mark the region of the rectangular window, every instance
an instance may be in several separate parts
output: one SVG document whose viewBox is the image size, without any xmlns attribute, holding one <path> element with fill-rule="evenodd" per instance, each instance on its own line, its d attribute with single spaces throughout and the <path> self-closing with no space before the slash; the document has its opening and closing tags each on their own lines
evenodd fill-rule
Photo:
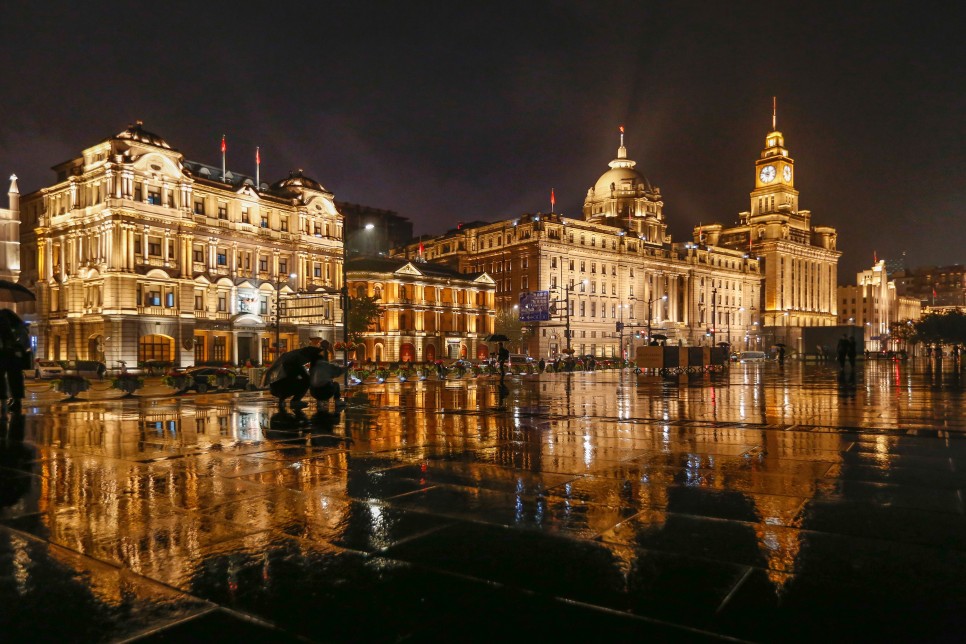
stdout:
<svg viewBox="0 0 966 644">
<path fill-rule="evenodd" d="M 216 257 L 216 261 L 218 266 L 227 266 L 227 252 L 223 249 L 218 249 Z"/>
<path fill-rule="evenodd" d="M 590 312 L 591 310 L 590 316 L 592 317 L 596 317 L 596 302 L 591 302 Z"/>
<path fill-rule="evenodd" d="M 262 315 L 268 315 L 268 299 L 264 296 L 260 301 L 260 306 L 259 313 Z"/>
<path fill-rule="evenodd" d="M 580 316 L 585 316 L 586 314 L 586 303 L 582 301 L 581 303 L 580 301 Z"/>
<path fill-rule="evenodd" d="M 259 257 L 259 271 L 264 272 L 268 272 L 268 261 L 267 257 Z"/>
<path fill-rule="evenodd" d="M 135 238 L 134 248 L 135 254 L 141 255 L 142 251 L 142 242 L 140 237 L 139 236 Z"/>
<path fill-rule="evenodd" d="M 322 273 L 321 268 L 321 264 L 315 262 L 314 267 L 314 277 L 320 278 Z"/>
<path fill-rule="evenodd" d="M 148 254 L 152 256 L 161 256 L 161 242 L 160 238 L 149 237 L 148 240 Z"/>
<path fill-rule="evenodd" d="M 194 298 L 194 309 L 197 311 L 203 309 L 203 295 L 196 294 Z"/>
<path fill-rule="evenodd" d="M 243 256 L 244 268 L 248 269 L 251 268 L 251 253 L 247 252 L 243 254 Z"/>
<path fill-rule="evenodd" d="M 280 258 L 279 263 L 279 273 L 284 275 L 288 275 L 288 267 L 287 260 L 281 260 Z"/>
<path fill-rule="evenodd" d="M 204 200 L 194 200 L 194 214 L 201 215 L 205 214 Z"/>
<path fill-rule="evenodd" d="M 286 215 L 285 217 L 281 217 L 280 223 L 280 227 L 281 231 L 288 231 L 289 229 L 289 219 Z"/>
<path fill-rule="evenodd" d="M 217 307 L 218 312 L 223 312 L 227 311 L 227 300 L 226 295 L 219 293 L 217 303 L 218 301 Z"/>
<path fill-rule="evenodd" d="M 194 248 L 192 252 L 193 261 L 199 263 L 204 263 L 204 253 L 203 249 L 199 248 Z"/>
<path fill-rule="evenodd" d="M 227 204 L 218 203 L 217 217 L 221 220 L 228 220 Z"/>
<path fill-rule="evenodd" d="M 528 276 L 522 276 L 521 279 L 521 289 L 523 290 L 527 290 L 528 288 Z"/>
<path fill-rule="evenodd" d="M 247 206 L 243 206 L 241 210 L 241 221 L 244 223 L 251 224 L 251 219 L 250 208 Z"/>
<path fill-rule="evenodd" d="M 159 188 L 155 188 L 149 187 L 148 192 L 148 197 L 147 202 L 152 205 L 161 205 L 161 194 Z"/>
<path fill-rule="evenodd" d="M 268 228 L 269 226 L 269 220 L 266 214 L 261 215 L 260 226 L 262 228 Z"/>
<path fill-rule="evenodd" d="M 134 199 L 137 201 L 142 201 L 142 184 L 136 182 L 134 190 Z"/>
<path fill-rule="evenodd" d="M 160 291 L 148 291 L 146 299 L 146 306 L 161 306 L 161 295 Z"/>
<path fill-rule="evenodd" d="M 556 268 L 557 266 L 557 259 L 556 257 L 552 257 L 551 260 L 551 268 Z"/>
<path fill-rule="evenodd" d="M 168 308 L 174 308 L 174 293 L 170 291 L 165 294 L 165 306 Z"/>
<path fill-rule="evenodd" d="M 213 353 L 213 360 L 218 361 L 222 361 L 226 360 L 227 352 L 227 344 L 225 336 L 215 336 L 213 339 L 212 349 Z"/>
<path fill-rule="evenodd" d="M 168 243 L 168 252 L 167 256 L 172 259 L 175 258 L 175 243 L 173 240 L 169 240 Z"/>
</svg>

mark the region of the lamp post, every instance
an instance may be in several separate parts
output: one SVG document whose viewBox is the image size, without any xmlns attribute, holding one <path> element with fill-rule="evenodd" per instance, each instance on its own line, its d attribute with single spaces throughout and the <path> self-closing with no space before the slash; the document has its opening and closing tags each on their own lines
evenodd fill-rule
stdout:
<svg viewBox="0 0 966 644">
<path fill-rule="evenodd" d="M 297 274 L 293 272 L 288 275 L 286 280 L 282 281 L 281 277 L 277 277 L 276 284 L 275 338 L 275 345 L 274 360 L 280 356 L 280 326 L 282 314 L 282 310 L 281 287 L 286 281 L 297 278 Z"/>
<path fill-rule="evenodd" d="M 343 247 L 342 280 L 341 295 L 343 314 L 343 345 L 344 387 L 347 388 L 349 379 L 348 373 L 349 361 L 348 355 L 349 335 L 349 322 L 351 303 L 348 284 L 347 264 L 349 257 L 348 230 L 343 221 Z M 364 227 L 364 231 L 370 231 L 375 228 L 375 224 L 371 223 L 367 223 Z"/>
<path fill-rule="evenodd" d="M 711 346 L 714 347 L 716 346 L 716 307 L 717 300 L 716 296 L 717 292 L 716 288 L 712 288 L 712 308 L 711 331 Z"/>
<path fill-rule="evenodd" d="M 655 301 L 650 293 L 648 301 L 648 309 L 647 313 L 648 317 L 647 324 L 647 341 L 649 345 L 651 341 L 652 329 L 651 327 L 653 315 L 653 310 L 652 306 L 654 301 Z M 665 301 L 669 298 L 666 294 L 657 300 L 658 302 Z"/>
</svg>

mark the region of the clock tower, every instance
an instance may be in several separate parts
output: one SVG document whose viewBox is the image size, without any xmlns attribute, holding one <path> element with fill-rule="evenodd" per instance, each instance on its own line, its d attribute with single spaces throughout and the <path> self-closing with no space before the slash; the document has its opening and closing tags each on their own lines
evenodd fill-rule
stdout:
<svg viewBox="0 0 966 644">
<path fill-rule="evenodd" d="M 755 188 L 751 193 L 751 204 L 750 213 L 754 216 L 782 211 L 793 213 L 798 211 L 798 192 L 794 187 L 794 160 L 789 156 L 782 133 L 776 128 L 776 107 L 773 99 L 772 131 L 767 134 L 765 146 L 755 164 Z"/>
</svg>

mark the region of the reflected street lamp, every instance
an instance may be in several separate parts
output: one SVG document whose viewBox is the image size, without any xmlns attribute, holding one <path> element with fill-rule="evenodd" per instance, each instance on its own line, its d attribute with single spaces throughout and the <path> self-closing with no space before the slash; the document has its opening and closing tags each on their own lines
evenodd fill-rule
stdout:
<svg viewBox="0 0 966 644">
<path fill-rule="evenodd" d="M 668 300 L 668 296 L 666 294 L 657 300 L 653 299 L 652 295 L 649 295 L 648 304 L 648 309 L 647 316 L 648 314 L 647 327 L 647 341 L 649 345 L 651 341 L 652 329 L 651 327 L 653 315 L 653 310 L 652 306 L 654 301 L 660 302 Z"/>
</svg>

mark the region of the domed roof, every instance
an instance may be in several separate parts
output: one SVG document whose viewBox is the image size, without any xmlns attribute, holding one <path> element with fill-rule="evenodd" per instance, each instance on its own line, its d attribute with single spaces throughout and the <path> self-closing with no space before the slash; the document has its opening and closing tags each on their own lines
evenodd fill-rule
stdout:
<svg viewBox="0 0 966 644">
<path fill-rule="evenodd" d="M 636 161 L 627 158 L 627 150 L 624 144 L 624 129 L 621 125 L 620 145 L 617 153 L 617 157 L 608 164 L 611 169 L 605 172 L 598 180 L 593 188 L 595 196 L 608 196 L 612 190 L 611 186 L 618 190 L 623 189 L 636 189 L 638 185 L 642 184 L 647 188 L 651 187 L 646 177 L 635 169 Z"/>
<path fill-rule="evenodd" d="M 299 191 L 305 189 L 321 192 L 327 192 L 325 188 L 318 182 L 304 175 L 302 170 L 298 169 L 290 172 L 289 177 L 273 184 L 271 187 L 275 190 L 292 190 Z"/>
<path fill-rule="evenodd" d="M 137 120 L 135 124 L 129 126 L 123 131 L 117 134 L 115 138 L 136 141 L 168 149 L 172 149 L 170 145 L 162 138 L 158 135 L 147 131 L 143 129 L 143 121 Z"/>
<path fill-rule="evenodd" d="M 631 167 L 612 167 L 612 168 L 601 175 L 594 187 L 595 194 L 599 196 L 602 195 L 609 195 L 612 183 L 616 189 L 621 189 L 622 183 L 626 180 L 631 180 L 631 188 L 636 188 L 639 184 L 643 184 L 646 188 L 650 187 L 648 179 L 642 174 Z"/>
</svg>

